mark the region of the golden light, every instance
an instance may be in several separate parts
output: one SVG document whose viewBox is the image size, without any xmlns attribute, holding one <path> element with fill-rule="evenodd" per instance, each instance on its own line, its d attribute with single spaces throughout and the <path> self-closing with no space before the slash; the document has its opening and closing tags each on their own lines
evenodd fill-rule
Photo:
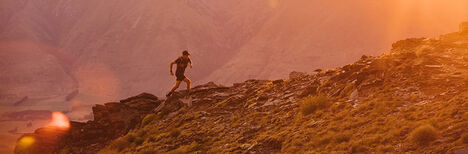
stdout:
<svg viewBox="0 0 468 154">
<path fill-rule="evenodd" d="M 445 30 L 448 32 L 453 31 L 446 27 L 447 24 L 439 24 L 442 23 L 458 23 L 463 21 L 459 19 L 467 19 L 468 11 L 465 7 L 468 5 L 468 1 L 464 0 L 454 0 L 450 1 L 440 0 L 394 0 L 389 3 L 392 11 L 387 18 L 389 23 L 388 22 L 387 36 L 391 41 L 395 41 L 395 39 L 399 39 L 403 37 L 408 37 L 401 35 L 407 34 L 412 35 L 416 34 L 416 31 L 422 31 L 429 36 L 433 35 L 438 37 L 439 33 L 431 33 L 434 29 Z"/>
<path fill-rule="evenodd" d="M 276 8 L 279 4 L 279 0 L 269 0 L 269 6 L 272 8 Z"/>
<path fill-rule="evenodd" d="M 64 128 L 68 128 L 70 127 L 70 123 L 68 117 L 62 113 L 60 112 L 53 112 L 52 115 L 52 120 L 50 124 L 48 125 L 50 126 L 54 126 Z"/>
<path fill-rule="evenodd" d="M 31 136 L 25 136 L 21 138 L 18 143 L 20 146 L 27 147 L 31 145 L 35 142 L 35 138 Z"/>
</svg>

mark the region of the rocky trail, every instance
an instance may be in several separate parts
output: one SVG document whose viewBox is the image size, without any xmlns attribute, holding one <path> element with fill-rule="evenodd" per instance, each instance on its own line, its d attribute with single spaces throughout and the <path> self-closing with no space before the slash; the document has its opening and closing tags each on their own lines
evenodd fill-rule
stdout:
<svg viewBox="0 0 468 154">
<path fill-rule="evenodd" d="M 394 43 L 391 51 L 377 57 L 363 56 L 356 62 L 339 68 L 326 70 L 317 70 L 313 73 L 292 72 L 288 79 L 268 80 L 250 80 L 230 86 L 225 86 L 209 83 L 195 87 L 191 91 L 192 103 L 191 107 L 181 101 L 183 90 L 166 99 L 161 99 L 146 93 L 117 102 L 113 102 L 93 107 L 94 120 L 84 123 L 72 122 L 70 130 L 58 131 L 53 128 L 42 128 L 34 133 L 23 135 L 39 138 L 33 146 L 23 147 L 17 144 L 16 153 L 53 151 L 59 153 L 224 153 L 318 153 L 322 152 L 353 153 L 383 153 L 422 152 L 445 153 L 463 153 L 468 151 L 468 56 L 468 32 L 462 31 L 444 35 L 439 38 L 412 38 Z"/>
</svg>

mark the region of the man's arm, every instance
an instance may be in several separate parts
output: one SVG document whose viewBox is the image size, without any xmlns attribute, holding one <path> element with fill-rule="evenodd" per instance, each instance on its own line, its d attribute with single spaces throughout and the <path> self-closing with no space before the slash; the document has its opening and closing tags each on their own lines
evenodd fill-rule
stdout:
<svg viewBox="0 0 468 154">
<path fill-rule="evenodd" d="M 190 68 L 192 68 L 192 62 L 190 58 L 189 60 Z"/>
<path fill-rule="evenodd" d="M 173 75 L 174 75 L 174 74 L 172 70 L 173 66 L 176 62 L 174 61 L 170 63 L 170 74 Z"/>
</svg>

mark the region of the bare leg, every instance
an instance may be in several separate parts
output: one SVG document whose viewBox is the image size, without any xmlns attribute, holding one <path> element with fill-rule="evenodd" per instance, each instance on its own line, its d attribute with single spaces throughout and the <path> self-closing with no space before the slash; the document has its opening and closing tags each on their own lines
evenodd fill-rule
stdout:
<svg viewBox="0 0 468 154">
<path fill-rule="evenodd" d="M 170 93 L 173 93 L 180 85 L 181 81 L 176 81 L 176 83 L 172 89 L 171 89 Z"/>
<path fill-rule="evenodd" d="M 185 78 L 184 81 L 185 83 L 186 81 L 187 90 L 187 94 L 189 94 L 191 87 L 191 80 L 189 78 Z"/>
</svg>

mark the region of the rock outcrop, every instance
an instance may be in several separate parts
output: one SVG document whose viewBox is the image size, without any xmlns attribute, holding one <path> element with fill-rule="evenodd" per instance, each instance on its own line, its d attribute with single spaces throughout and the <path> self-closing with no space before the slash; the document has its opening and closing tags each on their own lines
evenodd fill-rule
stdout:
<svg viewBox="0 0 468 154">
<path fill-rule="evenodd" d="M 14 153 L 52 153 L 57 152 L 57 149 L 68 152 L 75 153 L 95 153 L 114 139 L 126 134 L 137 126 L 145 115 L 151 112 L 155 108 L 163 102 L 153 95 L 146 93 L 144 93 L 137 96 L 126 99 L 119 102 L 112 102 L 101 105 L 97 105 L 93 107 L 94 120 L 84 123 L 72 121 L 69 129 L 53 127 L 47 127 L 39 129 L 31 134 L 26 134 L 20 138 L 29 137 L 33 137 L 37 142 L 28 148 L 22 147 L 19 143 Z"/>
</svg>

